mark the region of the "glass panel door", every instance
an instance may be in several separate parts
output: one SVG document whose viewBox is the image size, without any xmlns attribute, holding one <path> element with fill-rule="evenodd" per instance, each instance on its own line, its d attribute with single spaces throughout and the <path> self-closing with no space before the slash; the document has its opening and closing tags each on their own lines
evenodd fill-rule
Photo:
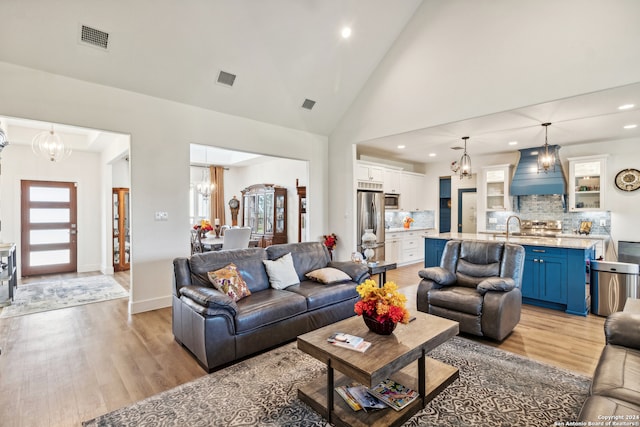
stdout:
<svg viewBox="0 0 640 427">
<path fill-rule="evenodd" d="M 257 205 L 256 209 L 257 215 L 256 234 L 263 234 L 265 227 L 264 228 L 265 220 L 265 198 L 264 194 L 259 194 L 261 195 L 257 195 Z"/>
<path fill-rule="evenodd" d="M 22 224 L 21 243 L 21 267 L 23 276 L 69 272 L 75 272 L 77 265 L 76 187 L 75 183 L 65 182 L 33 181 L 22 180 L 21 185 L 21 220 Z"/>
<path fill-rule="evenodd" d="M 273 219 L 272 214 L 274 207 L 274 193 L 265 193 L 265 210 L 266 214 L 265 219 L 265 233 L 273 233 Z"/>
</svg>

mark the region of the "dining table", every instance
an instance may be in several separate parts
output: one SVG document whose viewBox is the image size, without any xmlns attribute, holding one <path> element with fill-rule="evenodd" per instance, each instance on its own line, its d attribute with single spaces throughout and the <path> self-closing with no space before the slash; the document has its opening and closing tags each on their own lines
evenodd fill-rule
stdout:
<svg viewBox="0 0 640 427">
<path fill-rule="evenodd" d="M 204 251 L 217 251 L 222 249 L 224 241 L 224 236 L 214 237 L 216 236 L 207 236 L 200 239 L 202 246 Z M 249 242 L 249 247 L 259 247 L 259 239 L 251 239 Z"/>
</svg>

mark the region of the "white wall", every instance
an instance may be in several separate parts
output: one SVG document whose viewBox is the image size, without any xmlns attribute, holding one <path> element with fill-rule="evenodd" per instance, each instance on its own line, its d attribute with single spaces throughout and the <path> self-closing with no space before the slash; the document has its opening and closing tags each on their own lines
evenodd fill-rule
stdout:
<svg viewBox="0 0 640 427">
<path fill-rule="evenodd" d="M 311 224 L 311 235 L 321 235 L 327 224 L 326 213 L 327 137 L 223 114 L 151 97 L 0 62 L 0 115 L 4 115 L 120 132 L 131 136 L 130 162 L 131 180 L 131 193 L 132 283 L 130 311 L 134 313 L 169 306 L 171 301 L 172 262 L 175 257 L 186 256 L 190 253 L 188 234 L 184 231 L 190 228 L 188 213 L 189 143 L 210 144 L 226 148 L 309 161 L 309 185 L 316 190 L 310 195 L 310 203 L 317 207 L 317 220 Z M 156 222 L 153 215 L 157 211 L 168 211 L 168 222 Z M 2 216 L 11 215 L 12 207 L 2 205 Z M 96 206 L 100 206 L 100 200 L 96 200 Z"/>
<path fill-rule="evenodd" d="M 0 198 L 2 217 L 2 241 L 7 242 L 15 242 L 18 247 L 18 272 L 19 278 L 21 273 L 21 222 L 20 213 L 21 193 L 20 188 L 21 180 L 31 180 L 77 182 L 77 268 L 78 272 L 96 271 L 101 269 L 103 252 L 102 227 L 102 178 L 100 172 L 100 158 L 99 153 L 75 152 L 68 158 L 59 163 L 52 162 L 42 157 L 35 156 L 30 146 L 11 144 L 2 151 L 2 176 L 0 190 Z"/>
<path fill-rule="evenodd" d="M 298 224 L 298 200 L 296 186 L 296 178 L 301 186 L 307 185 L 308 167 L 308 162 L 281 158 L 273 159 L 254 165 L 242 167 L 230 167 L 225 173 L 225 198 L 230 199 L 235 195 L 241 201 L 241 205 L 238 217 L 238 224 L 242 225 L 242 190 L 250 185 L 264 183 L 279 185 L 287 189 L 287 234 L 288 242 L 297 242 Z M 308 225 L 319 219 L 317 215 L 313 215 L 314 212 L 308 209 Z M 230 211 L 227 205 L 226 210 L 227 222 L 230 223 Z M 319 240 L 321 236 L 310 236 L 310 240 Z M 308 195 L 311 190 L 307 187 Z"/>
<path fill-rule="evenodd" d="M 425 0 L 369 80 L 330 138 L 329 157 L 330 167 L 329 186 L 332 190 L 332 208 L 329 212 L 332 227 L 338 234 L 352 237 L 335 252 L 338 259 L 347 259 L 355 244 L 351 230 L 355 229 L 353 177 L 354 144 L 363 141 L 576 95 L 637 82 L 640 74 L 640 51 L 637 47 L 640 34 L 637 18 L 640 14 L 640 2 L 633 0 L 598 1 L 566 0 L 524 0 L 515 2 L 510 0 L 473 1 L 463 0 Z"/>
</svg>

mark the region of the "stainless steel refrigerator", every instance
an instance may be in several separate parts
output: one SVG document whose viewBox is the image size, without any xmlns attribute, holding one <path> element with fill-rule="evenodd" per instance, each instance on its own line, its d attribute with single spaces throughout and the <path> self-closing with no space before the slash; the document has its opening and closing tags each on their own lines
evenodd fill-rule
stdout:
<svg viewBox="0 0 640 427">
<path fill-rule="evenodd" d="M 374 250 L 375 253 L 374 258 L 375 262 L 384 260 L 385 254 L 384 200 L 384 193 L 380 192 L 359 190 L 357 193 L 357 222 L 358 226 L 357 237 L 357 250 L 362 253 L 364 250 L 362 247 L 362 237 L 366 229 L 372 229 L 377 238 Z"/>
</svg>

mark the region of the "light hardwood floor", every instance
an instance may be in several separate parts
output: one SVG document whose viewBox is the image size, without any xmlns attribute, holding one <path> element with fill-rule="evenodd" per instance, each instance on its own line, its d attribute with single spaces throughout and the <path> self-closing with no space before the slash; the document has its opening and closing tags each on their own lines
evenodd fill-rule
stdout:
<svg viewBox="0 0 640 427">
<path fill-rule="evenodd" d="M 171 331 L 171 308 L 133 315 L 128 315 L 126 298 L 0 320 L 0 426 L 78 426 L 81 422 L 205 375 L 192 356 L 174 341 Z M 591 376 L 604 343 L 603 330 L 604 319 L 596 316 L 580 317 L 525 305 L 520 323 L 509 337 L 501 343 L 475 338 L 481 342 L 549 364 Z M 413 265 L 388 272 L 387 280 L 393 280 L 410 296 L 415 293 L 420 265 Z M 125 272 L 114 275 L 124 287 L 128 288 L 129 274 Z"/>
</svg>

